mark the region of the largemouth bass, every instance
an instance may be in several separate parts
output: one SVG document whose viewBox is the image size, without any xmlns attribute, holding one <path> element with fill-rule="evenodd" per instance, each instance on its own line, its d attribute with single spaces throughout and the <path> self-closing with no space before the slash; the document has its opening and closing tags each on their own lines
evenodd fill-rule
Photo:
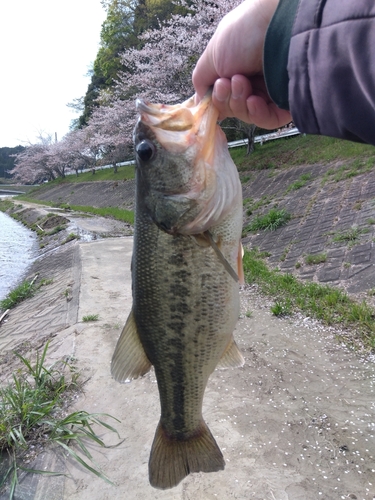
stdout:
<svg viewBox="0 0 375 500">
<path fill-rule="evenodd" d="M 160 398 L 161 415 L 152 446 L 149 462 L 149 479 L 152 486 L 163 489 L 174 487 L 191 472 L 212 472 L 224 469 L 224 458 L 202 416 L 202 402 L 208 378 L 217 366 L 242 366 L 244 361 L 235 343 L 232 333 L 239 315 L 239 281 L 243 279 L 241 238 L 242 218 L 242 192 L 237 170 L 229 154 L 225 136 L 217 124 L 218 114 L 208 95 L 197 105 L 191 99 L 179 105 L 152 104 L 137 100 L 137 108 L 140 116 L 134 131 L 136 159 L 136 209 L 132 271 L 133 307 L 113 354 L 111 372 L 116 380 L 123 382 L 142 376 L 154 365 Z"/>
</svg>

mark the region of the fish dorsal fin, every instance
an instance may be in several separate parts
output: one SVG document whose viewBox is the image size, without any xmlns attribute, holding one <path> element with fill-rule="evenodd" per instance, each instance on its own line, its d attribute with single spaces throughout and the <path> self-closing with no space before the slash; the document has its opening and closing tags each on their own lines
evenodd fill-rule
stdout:
<svg viewBox="0 0 375 500">
<path fill-rule="evenodd" d="M 133 309 L 130 313 L 117 344 L 112 358 L 111 369 L 112 376 L 119 382 L 126 382 L 139 377 L 147 373 L 152 366 L 145 353 L 138 334 L 133 312 Z"/>
<path fill-rule="evenodd" d="M 240 367 L 244 365 L 245 361 L 233 337 L 232 336 L 227 348 L 221 358 L 216 368 L 225 368 L 234 367 L 232 368 Z"/>
</svg>

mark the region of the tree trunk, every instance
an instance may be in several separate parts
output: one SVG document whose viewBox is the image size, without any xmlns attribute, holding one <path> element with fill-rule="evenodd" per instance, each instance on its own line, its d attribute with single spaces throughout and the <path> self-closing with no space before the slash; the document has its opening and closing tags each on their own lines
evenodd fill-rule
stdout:
<svg viewBox="0 0 375 500">
<path fill-rule="evenodd" d="M 248 141 L 246 154 L 249 155 L 254 151 L 254 142 L 255 130 L 256 126 L 253 124 L 251 124 L 246 127 L 246 134 Z"/>
</svg>

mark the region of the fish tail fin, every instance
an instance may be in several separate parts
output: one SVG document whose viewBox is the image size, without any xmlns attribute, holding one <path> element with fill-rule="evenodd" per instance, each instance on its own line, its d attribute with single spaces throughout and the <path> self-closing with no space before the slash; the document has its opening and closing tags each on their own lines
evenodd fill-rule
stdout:
<svg viewBox="0 0 375 500">
<path fill-rule="evenodd" d="M 225 469 L 225 462 L 223 456 L 219 448 L 206 423 L 202 420 L 201 424 L 194 434 L 188 439 L 182 440 L 168 437 L 160 422 L 156 431 L 151 451 L 149 462 L 149 477 L 150 483 L 153 487 L 161 489 L 167 489 L 175 486 L 188 475 L 193 472 L 214 472 Z"/>
</svg>

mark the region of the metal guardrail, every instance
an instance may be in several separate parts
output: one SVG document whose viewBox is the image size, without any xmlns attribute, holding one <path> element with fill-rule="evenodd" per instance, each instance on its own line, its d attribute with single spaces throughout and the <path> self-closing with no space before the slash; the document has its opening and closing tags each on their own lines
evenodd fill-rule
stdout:
<svg viewBox="0 0 375 500">
<path fill-rule="evenodd" d="M 283 130 L 279 132 L 274 132 L 255 137 L 254 139 L 254 143 L 258 143 L 262 144 L 265 142 L 272 140 L 288 137 L 300 134 L 299 130 L 295 127 L 290 129 Z M 233 141 L 228 144 L 228 148 L 240 147 L 248 144 L 248 139 L 243 139 L 241 140 Z"/>
<path fill-rule="evenodd" d="M 25 194 L 25 191 L 18 191 L 10 190 L 0 189 L 0 195 L 12 195 Z"/>
<path fill-rule="evenodd" d="M 255 137 L 253 142 L 262 144 L 265 142 L 282 138 L 298 135 L 300 134 L 299 130 L 295 126 L 294 128 L 270 133 Z M 242 140 L 232 141 L 228 143 L 228 149 L 232 148 L 244 146 L 248 145 L 248 139 L 240 139 Z M 126 166 L 135 164 L 135 160 L 128 161 L 117 163 L 117 166 Z M 94 168 L 99 170 L 104 169 L 113 168 L 112 164 L 106 165 Z M 81 171 L 82 173 L 92 171 L 92 167 L 88 169 L 84 169 Z M 65 175 L 73 175 L 73 172 L 70 172 Z"/>
</svg>

